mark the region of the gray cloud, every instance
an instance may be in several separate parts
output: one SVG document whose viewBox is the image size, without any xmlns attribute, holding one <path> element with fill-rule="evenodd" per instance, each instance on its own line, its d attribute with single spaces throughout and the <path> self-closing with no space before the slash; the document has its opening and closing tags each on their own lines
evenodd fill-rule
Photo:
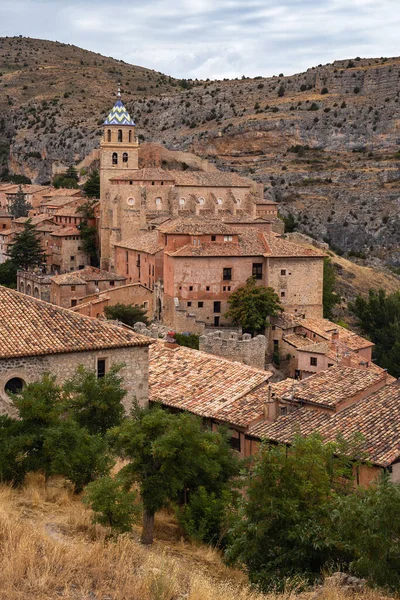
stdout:
<svg viewBox="0 0 400 600">
<path fill-rule="evenodd" d="M 100 53 L 167 73 L 177 77 L 219 78 L 276 74 L 282 72 L 289 74 L 304 70 L 316 64 L 330 62 L 338 58 L 361 56 L 393 56 L 398 54 L 397 38 L 400 21 L 400 7 L 397 0 L 315 0 L 181 0 L 118 0 L 113 2 L 102 0 L 16 0 L 0 4 L 0 35 L 19 35 L 56 40 L 77 45 Z"/>
</svg>

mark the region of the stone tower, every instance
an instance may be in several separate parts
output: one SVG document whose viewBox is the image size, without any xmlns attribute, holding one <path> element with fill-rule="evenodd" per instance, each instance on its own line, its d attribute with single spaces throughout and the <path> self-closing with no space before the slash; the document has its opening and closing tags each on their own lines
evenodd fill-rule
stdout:
<svg viewBox="0 0 400 600">
<path fill-rule="evenodd" d="M 113 186 L 111 178 L 133 170 L 138 170 L 138 155 L 139 143 L 135 133 L 135 124 L 121 100 L 120 88 L 118 89 L 117 100 L 114 106 L 104 122 L 103 127 L 103 137 L 100 144 L 100 206 L 101 210 L 100 235 L 101 268 L 108 270 L 112 267 L 110 254 L 113 243 L 119 241 L 121 233 L 120 214 L 120 204 L 121 200 L 117 192 L 118 188 Z"/>
</svg>

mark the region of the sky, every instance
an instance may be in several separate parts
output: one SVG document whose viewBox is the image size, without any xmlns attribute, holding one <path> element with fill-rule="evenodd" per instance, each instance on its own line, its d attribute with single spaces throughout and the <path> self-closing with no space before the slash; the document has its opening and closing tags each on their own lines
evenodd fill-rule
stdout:
<svg viewBox="0 0 400 600">
<path fill-rule="evenodd" d="M 247 76 L 289 75 L 303 71 L 310 67 L 345 58 L 399 56 L 400 0 L 156 0 L 0 0 L 0 36 L 20 35 L 68 43 L 131 63 L 153 69 L 178 78 L 220 79 Z"/>
</svg>

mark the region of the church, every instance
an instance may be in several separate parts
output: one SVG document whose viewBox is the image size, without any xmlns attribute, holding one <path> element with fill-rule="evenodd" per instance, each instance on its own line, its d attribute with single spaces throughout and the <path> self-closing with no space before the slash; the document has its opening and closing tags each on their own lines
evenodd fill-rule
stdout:
<svg viewBox="0 0 400 600">
<path fill-rule="evenodd" d="M 265 211 L 268 204 L 263 200 L 263 186 L 251 180 L 230 172 L 183 170 L 166 170 L 159 168 L 139 168 L 139 143 L 134 122 L 123 103 L 118 89 L 118 96 L 114 106 L 104 122 L 104 132 L 100 147 L 100 188 L 101 212 L 100 233 L 101 269 L 115 270 L 114 247 L 140 231 L 151 229 L 151 224 L 157 224 L 173 217 L 201 216 L 210 218 L 243 217 L 253 218 Z M 276 206 L 272 206 L 272 211 L 276 214 Z"/>
</svg>

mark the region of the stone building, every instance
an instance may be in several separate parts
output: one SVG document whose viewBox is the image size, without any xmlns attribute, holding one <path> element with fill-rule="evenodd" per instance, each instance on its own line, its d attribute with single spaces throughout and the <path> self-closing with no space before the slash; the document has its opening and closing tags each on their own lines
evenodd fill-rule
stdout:
<svg viewBox="0 0 400 600">
<path fill-rule="evenodd" d="M 142 406 L 148 402 L 148 348 L 151 341 L 128 328 L 118 327 L 107 322 L 89 318 L 55 306 L 4 287 L 0 287 L 0 413 L 11 413 L 12 408 L 8 392 L 18 392 L 28 383 L 38 380 L 46 373 L 54 374 L 60 382 L 72 377 L 79 364 L 96 372 L 99 378 L 107 372 L 111 365 L 124 363 L 121 373 L 128 393 L 124 400 L 125 408 L 129 410 L 135 397 Z"/>
<path fill-rule="evenodd" d="M 101 207 L 100 230 L 101 264 L 102 268 L 111 270 L 115 269 L 114 254 L 114 245 L 123 243 L 141 229 L 146 230 L 149 222 L 159 217 L 167 217 L 192 214 L 196 215 L 249 214 L 256 217 L 256 201 L 262 199 L 263 186 L 233 173 L 193 171 L 169 171 L 158 168 L 139 168 L 139 145 L 135 130 L 135 124 L 123 104 L 118 93 L 118 99 L 104 123 L 104 134 L 100 146 L 100 171 Z"/>
<path fill-rule="evenodd" d="M 29 296 L 43 300 L 50 303 L 50 298 L 51 276 L 45 274 L 40 272 L 32 272 L 19 270 L 17 273 L 17 287 L 18 291 Z"/>
<path fill-rule="evenodd" d="M 79 301 L 91 295 L 112 289 L 125 284 L 126 278 L 122 276 L 90 266 L 87 266 L 80 270 L 52 276 L 50 282 L 50 300 L 52 303 L 65 308 L 75 307 Z"/>
<path fill-rule="evenodd" d="M 380 372 L 338 365 L 299 382 L 290 378 L 278 383 L 269 384 L 271 373 L 191 349 L 158 342 L 150 348 L 149 385 L 149 398 L 151 402 L 159 402 L 175 411 L 186 410 L 201 417 L 206 424 L 214 429 L 221 424 L 227 425 L 231 433 L 231 445 L 245 457 L 250 457 L 258 452 L 261 441 L 290 445 L 295 435 L 309 435 L 316 431 L 326 440 L 335 440 L 339 434 L 349 441 L 356 432 L 362 434 L 361 451 L 365 452 L 366 462 L 356 470 L 357 484 L 368 485 L 384 471 L 389 472 L 393 481 L 400 482 L 400 428 L 396 426 L 400 417 L 400 388 L 382 369 Z"/>
<path fill-rule="evenodd" d="M 116 287 L 110 287 L 109 289 L 78 299 L 76 306 L 73 308 L 74 312 L 91 317 L 99 317 L 103 316 L 105 307 L 112 306 L 118 303 L 131 305 L 146 309 L 146 315 L 149 320 L 153 319 L 154 309 L 153 305 L 154 297 L 153 291 L 140 283 L 133 283 L 131 284 L 123 285 Z"/>
</svg>

